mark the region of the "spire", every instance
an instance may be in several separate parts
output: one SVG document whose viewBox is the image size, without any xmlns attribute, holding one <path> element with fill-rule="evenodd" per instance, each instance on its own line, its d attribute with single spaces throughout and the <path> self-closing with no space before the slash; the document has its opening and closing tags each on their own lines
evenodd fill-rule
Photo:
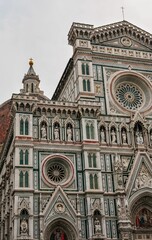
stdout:
<svg viewBox="0 0 152 240">
<path fill-rule="evenodd" d="M 35 75 L 36 77 L 36 74 L 34 70 L 33 65 L 34 63 L 32 58 L 30 58 L 29 61 L 29 65 L 30 65 L 29 69 L 27 73 L 27 75 Z"/>
<path fill-rule="evenodd" d="M 30 58 L 29 61 L 29 66 L 30 66 L 28 71 L 26 75 L 25 73 L 25 75 L 22 82 L 23 84 L 23 88 L 22 92 L 30 94 L 41 93 L 40 89 L 39 88 L 39 84 L 40 82 L 38 74 L 37 76 L 34 70 L 33 65 L 34 63 L 32 58 Z"/>
</svg>

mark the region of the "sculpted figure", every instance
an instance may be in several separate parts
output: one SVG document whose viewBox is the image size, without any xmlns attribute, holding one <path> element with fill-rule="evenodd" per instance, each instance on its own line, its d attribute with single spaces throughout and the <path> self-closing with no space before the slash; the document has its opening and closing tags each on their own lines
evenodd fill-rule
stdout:
<svg viewBox="0 0 152 240">
<path fill-rule="evenodd" d="M 43 124 L 41 128 L 41 137 L 42 139 L 46 139 L 47 135 L 46 128 L 44 124 Z"/>
<path fill-rule="evenodd" d="M 59 140 L 59 128 L 56 126 L 54 129 L 54 138 L 55 140 Z"/>
<path fill-rule="evenodd" d="M 116 137 L 116 133 L 114 129 L 112 129 L 111 132 L 111 141 L 112 143 L 116 143 L 116 139 L 117 141 Z"/>
<path fill-rule="evenodd" d="M 21 222 L 21 227 L 20 225 L 21 229 L 21 233 L 27 233 L 28 229 L 28 225 L 26 220 L 24 218 Z"/>
<path fill-rule="evenodd" d="M 136 143 L 140 145 L 141 144 L 143 144 L 143 139 L 142 132 L 138 130 L 137 130 L 135 134 L 136 138 Z"/>
<path fill-rule="evenodd" d="M 100 136 L 101 138 L 101 143 L 105 143 L 106 142 L 105 139 L 105 132 L 103 128 L 101 128 Z"/>
<path fill-rule="evenodd" d="M 95 234 L 100 233 L 101 233 L 101 226 L 100 221 L 96 218 L 94 222 L 95 232 Z"/>
<path fill-rule="evenodd" d="M 122 135 L 122 143 L 125 144 L 127 143 L 127 137 L 126 132 L 123 128 Z"/>
<path fill-rule="evenodd" d="M 71 141 L 72 139 L 72 130 L 70 126 L 67 128 L 67 141 Z"/>
</svg>

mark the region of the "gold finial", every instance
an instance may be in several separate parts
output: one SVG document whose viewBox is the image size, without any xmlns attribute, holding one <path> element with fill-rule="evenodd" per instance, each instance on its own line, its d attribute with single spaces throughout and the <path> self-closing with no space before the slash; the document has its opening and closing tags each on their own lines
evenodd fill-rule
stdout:
<svg viewBox="0 0 152 240">
<path fill-rule="evenodd" d="M 34 63 L 32 58 L 30 58 L 29 60 L 29 64 L 31 67 Z"/>
</svg>

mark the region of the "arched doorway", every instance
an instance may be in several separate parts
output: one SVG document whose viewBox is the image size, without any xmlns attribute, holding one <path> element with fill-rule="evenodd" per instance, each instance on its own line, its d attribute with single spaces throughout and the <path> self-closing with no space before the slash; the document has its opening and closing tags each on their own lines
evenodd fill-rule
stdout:
<svg viewBox="0 0 152 240">
<path fill-rule="evenodd" d="M 44 232 L 44 240 L 76 240 L 78 239 L 78 235 L 77 231 L 73 225 L 72 224 L 72 223 L 64 219 L 61 219 L 61 218 L 53 221 L 48 224 Z"/>
<path fill-rule="evenodd" d="M 152 197 L 150 196 L 142 196 L 141 198 L 136 201 L 132 207 L 131 214 L 131 220 L 133 228 L 133 232 L 134 240 L 141 239 L 143 240 L 152 239 Z"/>
</svg>

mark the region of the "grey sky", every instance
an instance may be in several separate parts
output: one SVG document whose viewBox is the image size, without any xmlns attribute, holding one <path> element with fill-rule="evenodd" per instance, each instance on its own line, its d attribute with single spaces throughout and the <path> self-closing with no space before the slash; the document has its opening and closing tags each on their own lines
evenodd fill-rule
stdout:
<svg viewBox="0 0 152 240">
<path fill-rule="evenodd" d="M 0 61 L 0 81 L 1 85 L 0 90 L 0 103 L 1 103 L 10 98 L 13 92 L 17 94 L 22 87 L 22 80 L 24 75 L 28 69 L 28 61 L 31 56 L 34 60 L 34 68 L 37 74 L 39 75 L 41 82 L 40 86 L 47 96 L 51 98 L 59 80 L 69 59 L 72 54 L 72 47 L 68 45 L 67 36 L 69 30 L 72 22 L 79 22 L 91 24 L 97 27 L 122 20 L 121 6 L 124 5 L 125 9 L 125 19 L 130 22 L 147 31 L 152 33 L 152 0 L 53 0 L 0 0 L 0 52 L 1 56 Z"/>
</svg>

